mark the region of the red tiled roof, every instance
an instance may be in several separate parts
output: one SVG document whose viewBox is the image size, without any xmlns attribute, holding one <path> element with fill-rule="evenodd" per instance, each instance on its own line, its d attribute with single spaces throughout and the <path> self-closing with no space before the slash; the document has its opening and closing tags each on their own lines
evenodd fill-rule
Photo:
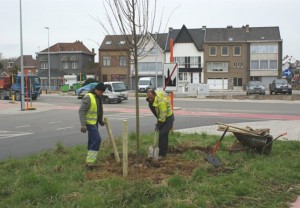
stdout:
<svg viewBox="0 0 300 208">
<path fill-rule="evenodd" d="M 58 43 L 54 45 L 49 47 L 50 52 L 64 52 L 79 51 L 91 54 L 94 54 L 81 42 L 83 41 L 76 41 L 73 43 Z M 41 51 L 42 52 L 48 52 L 48 48 Z"/>
<path fill-rule="evenodd" d="M 37 60 L 32 58 L 32 55 L 23 55 L 23 66 L 28 67 L 37 67 L 38 63 L 37 65 Z M 21 55 L 14 63 L 15 65 L 20 66 Z"/>
</svg>

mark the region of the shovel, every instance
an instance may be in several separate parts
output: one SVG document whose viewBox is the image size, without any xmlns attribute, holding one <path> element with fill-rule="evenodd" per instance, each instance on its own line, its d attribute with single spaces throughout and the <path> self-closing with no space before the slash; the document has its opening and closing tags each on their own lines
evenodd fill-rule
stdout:
<svg viewBox="0 0 300 208">
<path fill-rule="evenodd" d="M 148 158 L 154 158 L 152 159 L 157 160 L 159 155 L 159 148 L 157 146 L 157 131 L 155 131 L 154 137 L 153 146 L 149 146 L 148 151 Z"/>
<path fill-rule="evenodd" d="M 218 141 L 218 142 L 214 147 L 211 153 L 209 154 L 203 153 L 204 155 L 204 159 L 208 162 L 212 164 L 216 167 L 220 167 L 221 165 L 221 161 L 215 156 L 214 155 L 220 145 L 220 144 L 224 137 L 226 133 L 229 128 L 230 127 L 226 127 L 226 128 L 221 137 Z"/>
</svg>

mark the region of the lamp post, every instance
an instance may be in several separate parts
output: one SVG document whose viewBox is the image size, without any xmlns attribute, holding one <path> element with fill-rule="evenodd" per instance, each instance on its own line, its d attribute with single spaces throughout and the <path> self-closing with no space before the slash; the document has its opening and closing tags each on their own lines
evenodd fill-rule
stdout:
<svg viewBox="0 0 300 208">
<path fill-rule="evenodd" d="M 50 93 L 51 89 L 50 86 L 51 88 L 50 80 L 51 82 L 50 75 L 50 55 L 49 40 L 49 29 L 50 31 L 49 27 L 46 27 L 44 28 L 48 30 L 48 92 Z"/>
<path fill-rule="evenodd" d="M 25 105 L 24 88 L 24 74 L 23 57 L 23 44 L 22 27 L 22 4 L 21 0 L 20 0 L 19 5 L 20 3 L 20 48 L 21 58 L 20 62 L 21 70 L 21 82 L 20 80 L 21 88 L 21 110 L 24 111 L 25 109 Z"/>
<path fill-rule="evenodd" d="M 158 66 L 157 59 L 159 54 L 158 53 L 158 48 L 157 43 L 158 33 L 156 32 L 155 38 L 155 42 L 156 56 L 156 82 L 155 86 L 157 90 L 158 80 L 157 81 L 158 78 Z"/>
</svg>

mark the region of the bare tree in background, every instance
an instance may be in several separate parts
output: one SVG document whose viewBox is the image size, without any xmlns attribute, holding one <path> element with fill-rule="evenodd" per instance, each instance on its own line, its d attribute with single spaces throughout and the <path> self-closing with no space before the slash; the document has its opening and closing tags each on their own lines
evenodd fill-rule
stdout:
<svg viewBox="0 0 300 208">
<path fill-rule="evenodd" d="M 114 35 L 121 35 L 128 45 L 129 50 L 130 54 L 128 63 L 132 64 L 134 65 L 135 79 L 136 123 L 136 148 L 138 161 L 139 163 L 140 151 L 140 132 L 139 109 L 138 82 L 138 57 L 144 53 L 145 47 L 150 40 L 149 35 L 154 34 L 154 27 L 156 15 L 156 0 L 105 0 L 104 5 L 106 12 L 107 23 L 109 27 L 107 27 L 103 20 L 98 20 L 101 25 L 107 34 Z M 160 21 L 157 28 L 156 32 L 160 31 L 161 21 Z"/>
</svg>

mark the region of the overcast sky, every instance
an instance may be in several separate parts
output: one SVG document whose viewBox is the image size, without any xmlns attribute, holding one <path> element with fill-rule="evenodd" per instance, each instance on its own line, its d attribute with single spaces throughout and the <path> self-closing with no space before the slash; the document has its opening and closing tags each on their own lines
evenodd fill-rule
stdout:
<svg viewBox="0 0 300 208">
<path fill-rule="evenodd" d="M 179 30 L 184 23 L 189 28 L 200 28 L 204 25 L 210 28 L 223 28 L 229 25 L 236 27 L 241 27 L 248 24 L 252 27 L 256 27 L 279 26 L 282 40 L 283 38 L 283 56 L 288 55 L 292 56 L 299 60 L 300 58 L 300 0 L 192 0 L 158 0 L 157 19 L 162 18 L 163 27 L 159 32 L 167 32 L 169 26 Z M 106 33 L 95 19 L 105 17 L 105 11 L 103 7 L 103 0 L 22 0 L 23 54 L 36 56 L 35 53 L 48 48 L 48 32 L 44 27 L 50 27 L 50 46 L 55 44 L 64 42 L 69 43 L 79 40 L 83 42 L 90 50 L 94 48 L 96 53 Z M 1 0 L 0 13 L 0 52 L 4 58 L 16 57 L 20 57 L 20 0 Z M 95 60 L 98 61 L 98 53 Z"/>
</svg>

